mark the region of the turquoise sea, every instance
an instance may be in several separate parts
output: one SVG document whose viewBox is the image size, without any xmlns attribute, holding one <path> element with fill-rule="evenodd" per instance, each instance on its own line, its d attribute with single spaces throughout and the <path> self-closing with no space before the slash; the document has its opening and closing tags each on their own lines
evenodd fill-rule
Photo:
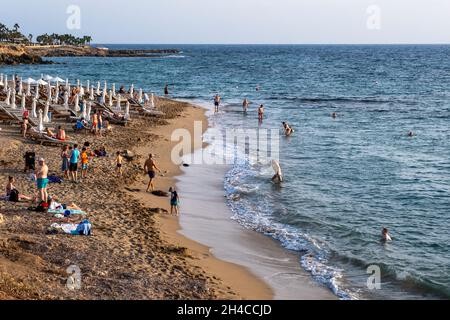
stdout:
<svg viewBox="0 0 450 320">
<path fill-rule="evenodd" d="M 55 65 L 1 67 L 0 72 L 36 78 L 43 74 L 87 81 L 107 80 L 111 84 L 141 87 L 161 95 L 165 82 L 169 83 L 172 97 L 210 106 L 216 92 L 222 95 L 223 105 L 219 114 L 211 116 L 210 123 L 218 128 L 280 128 L 282 121 L 288 121 L 296 130 L 294 136 L 280 140 L 281 163 L 286 178 L 281 189 L 270 183 L 270 165 L 249 163 L 243 153 L 231 168 L 224 180 L 227 202 L 237 223 L 272 237 L 298 254 L 299 266 L 310 272 L 313 279 L 327 287 L 342 299 L 393 299 L 450 298 L 450 46 L 355 46 L 335 46 L 305 45 L 294 46 L 148 45 L 101 45 L 111 48 L 181 48 L 182 54 L 158 58 L 54 58 Z M 381 270 L 381 290 L 370 290 L 367 286 L 367 268 L 376 264 Z M 265 104 L 266 118 L 262 125 L 258 125 L 256 108 L 260 104 Z M 391 243 L 380 242 L 382 226 L 388 228 L 393 238 Z M 243 114 L 241 104 L 245 96 L 252 102 L 248 115 Z M 331 112 L 337 112 L 337 120 L 330 117 Z M 410 130 L 416 136 L 407 137 Z"/>
</svg>

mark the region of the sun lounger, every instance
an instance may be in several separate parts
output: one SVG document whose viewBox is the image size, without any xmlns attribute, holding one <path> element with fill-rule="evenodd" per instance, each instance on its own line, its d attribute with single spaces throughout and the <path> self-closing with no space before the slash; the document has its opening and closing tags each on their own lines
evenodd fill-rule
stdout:
<svg viewBox="0 0 450 320">
<path fill-rule="evenodd" d="M 39 132 L 36 128 L 32 128 L 27 132 L 27 136 L 32 140 L 36 142 L 38 142 L 42 145 L 46 145 L 44 144 L 57 146 L 66 145 L 72 145 L 76 144 L 76 142 L 60 140 L 49 136 L 44 132 Z"/>
</svg>

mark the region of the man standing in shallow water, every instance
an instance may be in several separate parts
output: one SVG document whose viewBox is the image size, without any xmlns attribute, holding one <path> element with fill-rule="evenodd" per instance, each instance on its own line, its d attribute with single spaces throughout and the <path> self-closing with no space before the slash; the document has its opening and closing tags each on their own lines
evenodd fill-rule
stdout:
<svg viewBox="0 0 450 320">
<path fill-rule="evenodd" d="M 146 192 L 148 192 L 151 187 L 151 191 L 154 191 L 154 188 L 153 181 L 156 176 L 156 171 L 161 172 L 161 171 L 158 167 L 154 159 L 153 158 L 153 154 L 149 154 L 149 158 L 146 161 L 144 165 L 144 171 L 146 175 L 147 173 L 150 179 L 150 180 L 148 184 Z"/>
</svg>

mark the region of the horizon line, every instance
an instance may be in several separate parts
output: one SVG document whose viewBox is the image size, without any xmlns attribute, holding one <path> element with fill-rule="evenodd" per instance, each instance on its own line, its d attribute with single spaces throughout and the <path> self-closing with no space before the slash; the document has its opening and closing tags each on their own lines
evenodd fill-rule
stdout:
<svg viewBox="0 0 450 320">
<path fill-rule="evenodd" d="M 260 46 L 273 46 L 277 45 L 279 46 L 283 46 L 318 45 L 327 45 L 331 46 L 346 45 L 374 46 L 389 45 L 450 45 L 450 42 L 446 43 L 442 42 L 418 43 L 355 43 L 146 43 L 142 42 L 134 43 L 107 42 L 106 42 L 96 42 L 90 44 L 93 45 L 214 45 L 223 46 L 227 45 L 242 46 L 247 46 L 251 45 Z"/>
</svg>

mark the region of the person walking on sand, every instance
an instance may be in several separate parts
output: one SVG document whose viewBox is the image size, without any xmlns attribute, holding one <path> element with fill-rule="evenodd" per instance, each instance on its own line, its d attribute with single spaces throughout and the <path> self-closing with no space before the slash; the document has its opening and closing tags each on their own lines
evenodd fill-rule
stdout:
<svg viewBox="0 0 450 320">
<path fill-rule="evenodd" d="M 87 178 L 87 173 L 89 165 L 89 155 L 86 147 L 84 147 L 82 148 L 81 157 L 81 163 L 82 167 L 81 174 L 81 178 L 83 179 Z"/>
<path fill-rule="evenodd" d="M 259 122 L 262 122 L 264 117 L 264 105 L 261 104 L 259 108 L 258 109 L 258 118 Z"/>
<path fill-rule="evenodd" d="M 35 172 L 38 192 L 40 201 L 44 201 L 46 202 L 48 197 L 47 188 L 49 180 L 48 179 L 48 167 L 45 163 L 45 159 L 41 158 L 38 161 L 38 166 Z"/>
<path fill-rule="evenodd" d="M 214 98 L 215 113 L 218 113 L 219 112 L 219 108 L 221 100 L 221 98 L 217 93 Z"/>
<path fill-rule="evenodd" d="M 71 176 L 72 182 L 77 183 L 78 181 L 78 177 L 77 172 L 78 168 L 78 164 L 80 157 L 80 153 L 78 149 L 78 145 L 76 144 L 75 144 L 70 154 L 70 161 L 69 168 Z"/>
<path fill-rule="evenodd" d="M 116 156 L 116 160 L 115 158 L 116 164 L 116 173 L 119 175 L 117 176 L 122 176 L 123 172 L 123 158 L 120 152 L 121 151 L 117 151 Z"/>
<path fill-rule="evenodd" d="M 158 167 L 154 159 L 152 158 L 154 157 L 153 154 L 149 154 L 149 158 L 146 161 L 144 165 L 144 171 L 146 175 L 147 173 L 150 179 L 147 188 L 146 192 L 148 192 L 150 188 L 152 192 L 153 191 L 154 191 L 153 179 L 154 180 L 156 176 L 156 171 L 161 172 L 161 171 Z"/>
<path fill-rule="evenodd" d="M 61 169 L 64 174 L 64 178 L 67 179 L 69 179 L 69 147 L 68 145 L 64 145 L 62 149 L 61 155 L 62 163 Z"/>
<path fill-rule="evenodd" d="M 171 195 L 170 203 L 171 207 L 171 214 L 172 216 L 175 211 L 175 215 L 178 216 L 179 216 L 179 197 L 177 191 L 175 190 L 171 187 L 169 190 L 169 191 Z"/>
<path fill-rule="evenodd" d="M 246 97 L 243 102 L 243 110 L 244 114 L 247 114 L 248 109 L 249 105 L 250 104 L 248 99 Z"/>
</svg>

